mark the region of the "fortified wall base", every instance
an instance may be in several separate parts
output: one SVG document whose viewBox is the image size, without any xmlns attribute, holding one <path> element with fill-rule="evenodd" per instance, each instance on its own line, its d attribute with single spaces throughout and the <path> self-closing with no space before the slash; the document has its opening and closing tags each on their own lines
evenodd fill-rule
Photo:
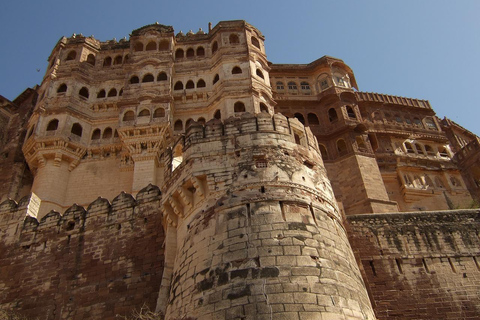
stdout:
<svg viewBox="0 0 480 320">
<path fill-rule="evenodd" d="M 373 306 L 379 319 L 477 319 L 480 312 L 480 242 L 478 236 L 479 232 L 480 210 L 459 210 L 451 211 L 360 215 L 347 217 L 349 239 L 366 283 Z"/>
<path fill-rule="evenodd" d="M 129 314 L 132 310 L 141 308 L 144 304 L 154 309 L 163 271 L 164 255 L 164 235 L 160 214 L 158 213 L 159 191 L 157 187 L 147 187 L 138 194 L 135 201 L 132 196 L 122 193 L 110 203 L 105 199 L 100 198 L 89 206 L 87 210 L 75 205 L 68 209 L 63 216 L 52 212 L 39 221 L 29 217 L 24 220 L 27 209 L 28 199 L 26 198 L 17 205 L 12 201 L 6 201 L 0 207 L 0 309 L 12 310 L 33 319 L 114 319 L 117 314 Z"/>
</svg>

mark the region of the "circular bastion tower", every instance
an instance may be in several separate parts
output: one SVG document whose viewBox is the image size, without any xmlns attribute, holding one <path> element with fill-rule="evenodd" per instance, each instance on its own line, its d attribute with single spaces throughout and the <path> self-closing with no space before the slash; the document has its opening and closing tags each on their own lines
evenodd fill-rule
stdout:
<svg viewBox="0 0 480 320">
<path fill-rule="evenodd" d="M 164 277 L 158 299 L 157 310 L 165 312 L 167 319 L 345 319 L 375 319 L 368 295 L 353 255 L 318 148 L 317 142 L 309 128 L 305 128 L 297 119 L 289 119 L 279 114 L 259 113 L 255 115 L 245 113 L 240 117 L 232 117 L 222 121 L 214 119 L 203 125 L 193 122 L 186 131 L 185 138 L 175 150 L 183 150 L 172 155 L 172 163 L 181 162 L 166 180 L 161 208 L 167 230 L 165 248 L 166 259 Z"/>
</svg>

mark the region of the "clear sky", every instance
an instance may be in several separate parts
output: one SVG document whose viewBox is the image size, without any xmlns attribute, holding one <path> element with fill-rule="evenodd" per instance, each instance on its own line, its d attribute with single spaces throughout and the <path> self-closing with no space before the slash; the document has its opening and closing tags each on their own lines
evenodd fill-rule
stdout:
<svg viewBox="0 0 480 320">
<path fill-rule="evenodd" d="M 55 0 L 17 0 L 3 2 L 0 8 L 0 94 L 12 100 L 25 89 L 40 83 L 45 71 L 49 54 L 62 35 L 70 36 L 74 33 L 93 36 L 102 41 L 127 37 L 131 31 L 145 25 L 157 22 L 173 26 L 176 32 L 208 28 L 208 21 L 214 25 L 220 21 L 242 19 L 257 27 L 266 37 L 267 58 L 274 63 L 308 63 L 324 55 L 329 55 L 342 59 L 353 69 L 360 90 L 429 100 L 439 118 L 446 116 L 480 136 L 480 105 L 478 101 L 480 68 L 480 0 L 447 1 L 443 0 L 392 0 L 364 1 L 358 0 L 300 1 L 284 0 L 202 1 L 178 0 L 174 1 L 152 0 L 85 0 L 81 1 Z"/>
</svg>

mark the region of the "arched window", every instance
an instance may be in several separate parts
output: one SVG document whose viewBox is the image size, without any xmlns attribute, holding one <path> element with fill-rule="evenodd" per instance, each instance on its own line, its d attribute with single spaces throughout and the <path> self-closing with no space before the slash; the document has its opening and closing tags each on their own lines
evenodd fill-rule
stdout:
<svg viewBox="0 0 480 320">
<path fill-rule="evenodd" d="M 259 49 L 261 48 L 260 45 L 259 41 L 256 37 L 252 36 L 251 39 L 251 41 L 252 45 L 253 45 Z"/>
<path fill-rule="evenodd" d="M 450 181 L 452 185 L 452 186 L 457 187 L 461 186 L 460 182 L 457 178 L 453 177 L 450 177 Z"/>
<path fill-rule="evenodd" d="M 50 121 L 47 126 L 46 131 L 54 131 L 58 129 L 59 120 L 58 119 L 54 119 Z"/>
<path fill-rule="evenodd" d="M 220 110 L 216 110 L 214 114 L 214 118 L 220 120 L 221 118 L 221 112 Z"/>
<path fill-rule="evenodd" d="M 431 118 L 425 118 L 425 122 L 427 129 L 437 130 L 437 127 L 433 119 Z"/>
<path fill-rule="evenodd" d="M 174 86 L 174 90 L 183 90 L 183 83 L 181 81 L 177 81 Z"/>
<path fill-rule="evenodd" d="M 316 114 L 312 113 L 308 113 L 307 118 L 309 125 L 317 125 L 319 124 L 319 120 Z"/>
<path fill-rule="evenodd" d="M 294 116 L 296 118 L 303 124 L 305 125 L 305 121 L 304 116 L 300 113 L 295 113 Z"/>
<path fill-rule="evenodd" d="M 330 108 L 328 111 L 328 115 L 330 123 L 331 122 L 333 122 L 338 120 L 338 116 L 336 110 L 334 108 Z"/>
<path fill-rule="evenodd" d="M 232 44 L 239 44 L 240 40 L 239 42 L 239 39 L 238 35 L 234 34 L 230 34 L 229 39 L 229 43 Z"/>
<path fill-rule="evenodd" d="M 205 120 L 202 116 L 201 118 L 198 118 L 197 122 L 200 124 L 204 125 L 206 121 Z"/>
<path fill-rule="evenodd" d="M 445 147 L 441 147 L 439 148 L 438 149 L 439 155 L 442 157 L 449 157 L 448 153 Z"/>
<path fill-rule="evenodd" d="M 345 155 L 347 152 L 347 147 L 345 141 L 343 139 L 339 139 L 337 142 L 337 150 L 340 156 Z"/>
<path fill-rule="evenodd" d="M 240 74 L 242 73 L 242 69 L 240 67 L 236 66 L 232 69 L 232 74 Z"/>
<path fill-rule="evenodd" d="M 117 90 L 114 88 L 112 88 L 108 93 L 108 97 L 113 97 L 117 96 Z"/>
<path fill-rule="evenodd" d="M 212 56 L 217 50 L 218 52 L 218 44 L 216 40 L 212 45 Z"/>
<path fill-rule="evenodd" d="M 201 80 L 198 80 L 197 84 L 197 88 L 201 88 L 206 87 L 206 84 L 204 80 L 203 79 L 199 79 Z"/>
<path fill-rule="evenodd" d="M 403 124 L 403 120 L 401 116 L 399 114 L 395 114 L 394 116 L 395 120 L 398 124 Z"/>
<path fill-rule="evenodd" d="M 193 120 L 194 119 L 189 118 L 189 120 L 188 118 L 185 124 L 185 128 L 187 129 L 191 124 Z"/>
<path fill-rule="evenodd" d="M 283 82 L 279 81 L 276 83 L 276 87 L 278 91 L 282 91 L 284 90 L 284 86 Z"/>
<path fill-rule="evenodd" d="M 95 129 L 92 134 L 91 140 L 96 140 L 100 139 L 101 135 L 101 130 L 99 129 Z"/>
<path fill-rule="evenodd" d="M 150 82 L 154 82 L 154 76 L 151 74 L 147 74 L 143 77 L 142 81 L 143 83 Z"/>
<path fill-rule="evenodd" d="M 437 176 L 436 178 L 435 176 L 435 185 L 439 188 L 445 188 L 441 178 Z"/>
<path fill-rule="evenodd" d="M 169 47 L 169 42 L 166 40 L 162 40 L 161 42 L 160 40 L 159 47 L 159 51 L 168 51 L 170 46 Z"/>
<path fill-rule="evenodd" d="M 356 139 L 356 140 L 358 151 L 363 152 L 367 152 L 368 150 L 364 140 L 361 136 L 357 136 Z"/>
<path fill-rule="evenodd" d="M 67 85 L 64 83 L 60 85 L 57 90 L 57 93 L 65 93 L 67 90 Z"/>
<path fill-rule="evenodd" d="M 104 89 L 100 90 L 97 94 L 97 98 L 104 98 L 106 95 L 106 93 Z"/>
<path fill-rule="evenodd" d="M 234 112 L 237 113 L 241 112 L 245 112 L 245 107 L 244 103 L 240 102 L 236 102 L 234 105 Z"/>
<path fill-rule="evenodd" d="M 177 49 L 175 53 L 175 59 L 180 59 L 184 58 L 184 50 L 182 49 Z"/>
<path fill-rule="evenodd" d="M 260 103 L 260 112 L 267 113 L 268 113 L 268 108 L 264 103 Z"/>
<path fill-rule="evenodd" d="M 423 182 L 419 176 L 415 174 L 413 177 L 413 183 L 416 188 L 422 188 L 423 184 Z"/>
<path fill-rule="evenodd" d="M 87 88 L 86 87 L 82 87 L 79 91 L 79 96 L 86 98 L 90 97 L 89 96 L 89 92 Z"/>
<path fill-rule="evenodd" d="M 157 46 L 156 42 L 152 41 L 151 41 L 147 44 L 146 49 L 146 51 L 153 51 L 157 50 Z"/>
<path fill-rule="evenodd" d="M 73 50 L 69 52 L 66 58 L 67 61 L 74 60 L 75 60 L 77 55 L 76 51 Z"/>
<path fill-rule="evenodd" d="M 189 58 L 193 58 L 195 55 L 194 49 L 192 48 L 188 48 L 186 52 L 186 57 Z"/>
<path fill-rule="evenodd" d="M 346 106 L 346 109 L 348 117 L 352 119 L 356 119 L 356 115 L 352 107 L 350 106 Z"/>
<path fill-rule="evenodd" d="M 419 155 L 423 155 L 423 151 L 420 145 L 415 143 L 413 143 L 413 145 L 416 151 Z"/>
<path fill-rule="evenodd" d="M 414 117 L 413 120 L 414 125 L 419 127 L 423 127 L 423 125 L 420 119 L 416 117 Z"/>
<path fill-rule="evenodd" d="M 150 111 L 147 109 L 143 109 L 143 111 L 142 109 L 138 115 L 140 117 L 150 117 Z"/>
<path fill-rule="evenodd" d="M 91 64 L 93 67 L 95 64 L 95 56 L 93 54 L 89 54 L 87 57 L 87 63 Z"/>
<path fill-rule="evenodd" d="M 112 62 L 112 58 L 108 56 L 108 57 L 105 58 L 103 64 L 104 67 L 111 66 Z"/>
<path fill-rule="evenodd" d="M 154 110 L 153 118 L 156 118 L 165 117 L 165 110 L 162 108 L 158 108 Z"/>
<path fill-rule="evenodd" d="M 81 125 L 79 123 L 75 123 L 72 125 L 71 132 L 71 133 L 80 137 L 82 136 L 83 129 Z"/>
<path fill-rule="evenodd" d="M 328 160 L 329 157 L 328 154 L 326 147 L 322 144 L 319 144 L 319 147 L 321 155 L 323 160 Z"/>
<path fill-rule="evenodd" d="M 183 129 L 183 124 L 181 120 L 177 120 L 174 125 L 174 130 L 177 131 L 182 131 Z"/>
<path fill-rule="evenodd" d="M 118 95 L 121 96 L 123 95 L 123 88 L 121 88 Z"/>
<path fill-rule="evenodd" d="M 136 84 L 139 83 L 139 78 L 136 76 L 132 76 L 130 79 L 130 83 L 132 84 Z"/>
<path fill-rule="evenodd" d="M 412 143 L 406 142 L 404 143 L 406 151 L 406 152 L 410 154 L 415 154 L 415 152 L 411 144 Z"/>
<path fill-rule="evenodd" d="M 121 65 L 122 63 L 123 58 L 122 57 L 121 55 L 117 55 L 114 60 L 113 64 L 116 65 Z"/>
<path fill-rule="evenodd" d="M 433 149 L 430 145 L 425 145 L 424 147 L 426 152 L 428 156 L 435 156 L 435 153 Z"/>
<path fill-rule="evenodd" d="M 196 51 L 196 55 L 199 56 L 204 56 L 205 54 L 205 49 L 202 47 L 198 47 Z"/>
<path fill-rule="evenodd" d="M 139 42 L 135 43 L 134 47 L 134 51 L 136 52 L 143 51 L 143 43 Z"/>
<path fill-rule="evenodd" d="M 289 91 L 296 92 L 297 90 L 297 84 L 295 82 L 291 81 L 292 82 L 288 82 L 288 87 Z"/>
<path fill-rule="evenodd" d="M 260 69 L 256 69 L 256 75 L 263 79 L 264 79 L 264 76 L 261 70 Z"/>
<path fill-rule="evenodd" d="M 187 89 L 194 89 L 195 86 L 193 81 L 192 80 L 188 80 L 185 87 Z"/>
<path fill-rule="evenodd" d="M 432 180 L 429 175 L 425 175 L 424 177 L 426 186 L 429 187 L 434 187 L 434 184 Z"/>
<path fill-rule="evenodd" d="M 220 75 L 216 74 L 213 80 L 213 84 L 214 84 L 219 81 L 219 76 Z"/>
<path fill-rule="evenodd" d="M 104 130 L 102 138 L 104 139 L 108 139 L 112 137 L 112 129 L 109 127 L 108 127 Z"/>
<path fill-rule="evenodd" d="M 125 113 L 123 117 L 123 121 L 131 121 L 135 120 L 135 113 L 132 111 L 129 111 L 125 112 Z"/>
<path fill-rule="evenodd" d="M 160 72 L 157 77 L 157 81 L 165 81 L 169 78 L 167 78 L 167 74 L 164 72 Z"/>
</svg>

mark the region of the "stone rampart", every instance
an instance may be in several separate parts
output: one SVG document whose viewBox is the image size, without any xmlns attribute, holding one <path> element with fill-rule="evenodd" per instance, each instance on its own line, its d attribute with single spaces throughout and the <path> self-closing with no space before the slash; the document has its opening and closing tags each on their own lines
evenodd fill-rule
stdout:
<svg viewBox="0 0 480 320">
<path fill-rule="evenodd" d="M 378 319 L 478 319 L 480 312 L 480 241 L 478 236 L 480 228 L 480 210 L 451 211 L 356 215 L 347 217 L 349 238 L 361 270 L 377 315 Z"/>
<path fill-rule="evenodd" d="M 122 193 L 110 202 L 106 199 L 100 198 L 89 205 L 87 209 L 74 205 L 61 215 L 52 211 L 40 220 L 25 215 L 27 211 L 28 197 L 17 203 L 8 199 L 0 205 L 0 308 L 18 312 L 32 319 L 115 319 L 116 314 L 125 315 L 145 304 L 154 308 L 163 272 L 164 256 L 164 230 L 161 216 L 158 211 L 160 192 L 157 187 L 148 186 L 139 193 L 135 200 L 131 195 Z"/>
</svg>

